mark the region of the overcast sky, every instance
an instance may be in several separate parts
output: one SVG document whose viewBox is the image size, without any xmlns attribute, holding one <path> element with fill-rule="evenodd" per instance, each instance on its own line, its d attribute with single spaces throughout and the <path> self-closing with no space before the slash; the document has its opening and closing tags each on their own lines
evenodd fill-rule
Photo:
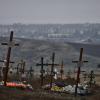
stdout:
<svg viewBox="0 0 100 100">
<path fill-rule="evenodd" d="M 94 22 L 100 22 L 100 0 L 0 0 L 0 24 L 24 23 L 77 23 Z"/>
</svg>

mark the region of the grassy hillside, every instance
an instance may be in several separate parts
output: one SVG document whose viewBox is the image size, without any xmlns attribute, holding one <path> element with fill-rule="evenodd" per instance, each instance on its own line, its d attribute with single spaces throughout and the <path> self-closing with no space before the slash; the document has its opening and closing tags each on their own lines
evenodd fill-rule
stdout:
<svg viewBox="0 0 100 100">
<path fill-rule="evenodd" d="M 21 59 L 25 60 L 26 62 L 26 66 L 28 69 L 31 65 L 32 66 L 37 69 L 40 67 L 36 68 L 36 63 L 40 62 L 41 57 L 44 57 L 44 62 L 48 62 L 51 63 L 51 57 L 53 52 L 55 52 L 56 56 L 55 59 L 55 63 L 61 63 L 61 62 L 63 58 L 65 69 L 68 69 L 72 67 L 75 67 L 75 64 L 72 64 L 72 60 L 78 60 L 79 56 L 79 52 L 75 51 L 74 47 L 71 46 L 65 43 L 59 42 L 46 41 L 41 40 L 37 40 L 23 39 L 18 38 L 13 40 L 20 44 L 20 46 L 18 47 L 13 47 L 11 56 L 11 60 L 17 62 L 13 65 L 16 66 Z M 96 67 L 99 62 L 99 59 L 95 57 L 89 56 L 84 54 L 83 60 L 87 60 L 90 62 L 86 65 L 83 66 L 93 67 Z M 5 59 L 7 51 L 7 46 L 4 46 L 0 45 L 0 59 Z M 3 42 L 8 41 L 8 39 L 6 38 L 0 38 L 0 43 Z M 1 65 L 3 64 L 1 63 L 0 63 Z"/>
</svg>

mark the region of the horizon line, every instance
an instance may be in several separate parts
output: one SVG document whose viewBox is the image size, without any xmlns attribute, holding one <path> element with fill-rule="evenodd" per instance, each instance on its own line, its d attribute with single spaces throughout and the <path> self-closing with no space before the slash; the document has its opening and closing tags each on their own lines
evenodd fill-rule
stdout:
<svg viewBox="0 0 100 100">
<path fill-rule="evenodd" d="M 69 23 L 28 23 L 16 22 L 18 23 L 14 22 L 16 23 L 0 23 L 0 25 L 12 25 L 16 24 L 25 25 L 46 25 L 50 24 L 53 25 L 57 25 L 55 24 L 61 25 L 74 24 L 100 24 L 100 22 L 81 22 Z"/>
</svg>

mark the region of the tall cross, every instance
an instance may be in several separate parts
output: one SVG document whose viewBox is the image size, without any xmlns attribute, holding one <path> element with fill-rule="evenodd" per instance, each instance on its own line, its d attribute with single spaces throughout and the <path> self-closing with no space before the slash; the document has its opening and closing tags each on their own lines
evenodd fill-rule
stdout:
<svg viewBox="0 0 100 100">
<path fill-rule="evenodd" d="M 13 46 L 19 46 L 19 44 L 13 42 L 13 31 L 11 31 L 10 38 L 8 43 L 1 43 L 1 45 L 8 45 L 8 49 L 6 59 L 7 63 L 6 61 L 6 69 L 4 77 L 4 86 L 6 86 L 7 79 L 8 75 L 9 64 L 10 62 L 11 50 Z"/>
<path fill-rule="evenodd" d="M 77 96 L 77 92 L 78 84 L 80 81 L 80 76 L 81 68 L 82 64 L 87 62 L 89 61 L 82 61 L 83 52 L 83 48 L 80 48 L 80 52 L 79 61 L 72 61 L 73 63 L 77 63 L 78 69 L 77 74 L 77 78 L 75 90 L 75 96 Z"/>
<path fill-rule="evenodd" d="M 61 79 L 63 79 L 64 69 L 63 70 L 64 67 L 63 62 L 62 60 L 60 72 L 61 76 Z"/>
</svg>

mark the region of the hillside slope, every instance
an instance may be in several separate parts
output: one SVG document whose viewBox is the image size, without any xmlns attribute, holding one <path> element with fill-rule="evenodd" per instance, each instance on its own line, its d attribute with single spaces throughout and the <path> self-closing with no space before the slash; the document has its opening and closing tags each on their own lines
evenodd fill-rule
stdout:
<svg viewBox="0 0 100 100">
<path fill-rule="evenodd" d="M 26 61 L 26 67 L 29 68 L 30 66 L 34 66 L 32 67 L 39 69 L 37 68 L 41 69 L 40 68 L 35 66 L 35 65 L 37 65 L 35 64 L 40 62 L 41 57 L 44 57 L 44 62 L 48 62 L 51 63 L 51 57 L 53 52 L 55 52 L 56 56 L 55 59 L 55 63 L 61 63 L 61 62 L 63 58 L 64 62 L 65 69 L 70 69 L 70 68 L 75 66 L 75 64 L 72 64 L 72 60 L 78 60 L 79 54 L 79 52 L 75 51 L 75 49 L 71 46 L 66 43 L 58 42 L 45 41 L 41 40 L 37 40 L 25 39 L 17 38 L 13 40 L 20 44 L 20 46 L 18 47 L 13 47 L 11 56 L 11 60 L 15 61 L 16 63 L 13 65 L 16 66 L 18 62 L 22 59 Z M 96 66 L 99 62 L 99 59 L 98 58 L 86 55 L 84 55 L 83 59 L 85 60 L 89 60 L 89 62 L 86 66 L 92 67 L 96 67 Z M 0 59 L 5 59 L 7 51 L 7 46 L 4 46 L 0 45 Z M 0 38 L 0 43 L 3 42 L 8 41 L 8 39 L 6 38 Z M 1 63 L 0 63 L 1 65 L 3 64 Z M 94 66 L 92 66 L 93 64 Z"/>
</svg>

